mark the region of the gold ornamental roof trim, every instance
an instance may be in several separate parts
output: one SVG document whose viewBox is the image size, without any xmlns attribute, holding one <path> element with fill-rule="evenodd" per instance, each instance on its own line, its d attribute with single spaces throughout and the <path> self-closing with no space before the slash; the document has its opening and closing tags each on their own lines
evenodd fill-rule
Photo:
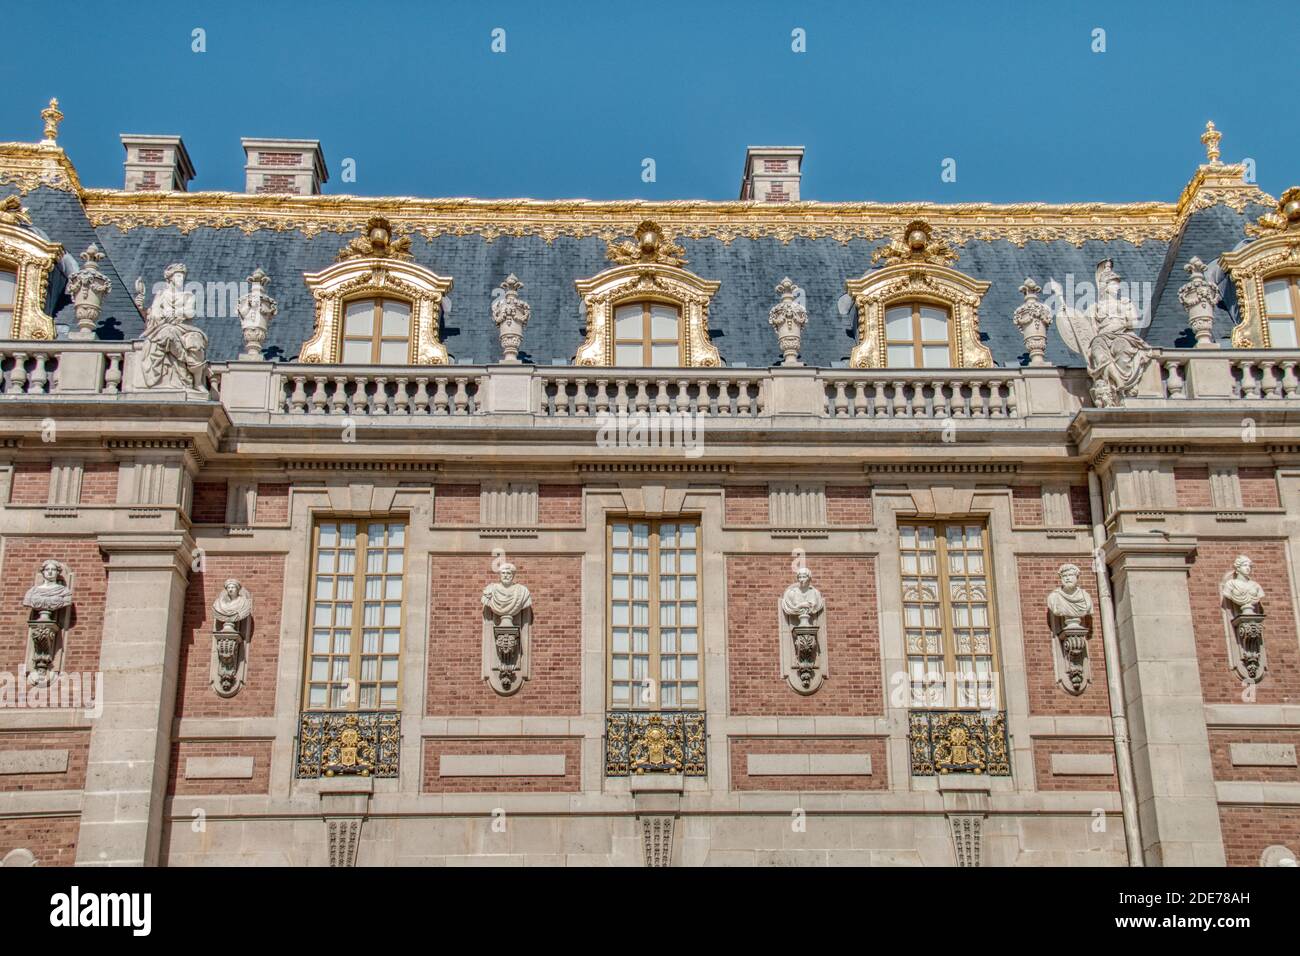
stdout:
<svg viewBox="0 0 1300 956">
<path fill-rule="evenodd" d="M 126 192 L 112 189 L 84 189 L 80 193 L 92 226 L 114 226 L 122 230 L 174 226 L 184 234 L 199 228 L 235 228 L 244 232 L 297 230 L 310 237 L 324 232 L 347 233 L 362 230 L 371 217 L 382 214 L 396 226 L 428 238 L 449 235 L 479 235 L 489 240 L 504 236 L 540 236 L 549 243 L 559 237 L 596 237 L 608 242 L 629 235 L 637 222 L 652 218 L 673 238 L 734 240 L 774 237 L 786 244 L 794 239 L 876 240 L 894 237 L 909 220 L 924 218 L 943 238 L 953 242 L 1005 239 L 1021 247 L 1028 241 L 1067 241 L 1077 246 L 1088 240 L 1169 241 L 1178 227 L 1176 204 L 1160 202 L 1052 204 L 1048 203 L 802 202 L 774 205 L 738 200 L 571 200 L 259 195 L 229 192 L 169 193 Z"/>
</svg>

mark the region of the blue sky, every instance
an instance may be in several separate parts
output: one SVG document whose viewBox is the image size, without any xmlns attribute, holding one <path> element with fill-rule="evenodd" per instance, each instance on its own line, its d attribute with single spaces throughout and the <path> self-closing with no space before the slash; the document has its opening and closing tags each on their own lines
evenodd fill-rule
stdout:
<svg viewBox="0 0 1300 956">
<path fill-rule="evenodd" d="M 529 2 L 170 2 L 27 4 L 7 1 L 5 53 L 1 61 L 0 139 L 38 140 L 40 108 L 55 94 L 66 116 L 60 136 L 87 186 L 121 186 L 120 132 L 181 134 L 198 171 L 191 189 L 243 189 L 241 136 L 319 138 L 331 171 L 325 192 L 371 195 L 735 199 L 746 144 L 806 144 L 804 197 L 827 200 L 1048 201 L 1174 199 L 1204 155 L 1197 137 L 1209 117 L 1223 130 L 1224 160 L 1255 159 L 1260 185 L 1275 195 L 1300 179 L 1300 133 L 1295 104 L 1300 3 L 1290 2 L 891 2 Z M 356 183 L 339 181 L 344 158 L 356 160 Z M 941 182 L 941 163 L 956 159 L 957 181 Z M 505 29 L 506 53 L 492 53 L 492 30 Z M 794 29 L 806 30 L 806 53 L 791 51 Z M 655 159 L 656 182 L 642 182 L 642 160 Z M 206 53 L 191 51 L 194 29 L 206 31 Z M 1092 52 L 1094 28 L 1105 29 L 1105 53 Z"/>
</svg>

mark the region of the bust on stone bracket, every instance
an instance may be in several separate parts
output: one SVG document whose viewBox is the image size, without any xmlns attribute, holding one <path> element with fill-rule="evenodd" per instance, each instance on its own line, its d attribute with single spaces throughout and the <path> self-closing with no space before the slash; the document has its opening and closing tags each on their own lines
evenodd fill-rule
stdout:
<svg viewBox="0 0 1300 956">
<path fill-rule="evenodd" d="M 1256 684 L 1262 682 L 1268 668 L 1264 642 L 1264 589 L 1252 579 L 1253 565 L 1249 556 L 1241 555 L 1234 560 L 1233 568 L 1226 573 L 1220 586 L 1221 604 L 1227 637 L 1228 659 L 1233 670 L 1245 683 Z"/>
<path fill-rule="evenodd" d="M 252 623 L 253 598 L 237 578 L 227 580 L 213 605 L 214 621 L 210 685 L 218 697 L 233 698 L 247 681 L 247 645 Z"/>
<path fill-rule="evenodd" d="M 805 566 L 796 570 L 796 581 L 786 589 L 778 603 L 781 675 L 797 693 L 804 695 L 815 693 L 829 676 L 826 645 L 826 613 L 825 601 L 818 589 L 812 586 L 812 572 Z"/>
<path fill-rule="evenodd" d="M 498 567 L 499 581 L 488 584 L 482 591 L 482 678 L 500 695 L 509 696 L 518 692 L 523 682 L 530 678 L 531 650 L 532 598 L 528 588 L 515 579 L 516 567 L 507 561 Z"/>
<path fill-rule="evenodd" d="M 1047 596 L 1048 621 L 1053 634 L 1052 653 L 1057 684 L 1068 693 L 1076 696 L 1082 694 L 1090 684 L 1092 679 L 1088 639 L 1091 635 L 1090 622 L 1094 607 L 1092 598 L 1078 583 L 1080 570 L 1076 565 L 1067 563 L 1058 568 L 1059 586 Z"/>
<path fill-rule="evenodd" d="M 46 559 L 41 564 L 34 584 L 26 593 L 22 602 L 23 606 L 30 609 L 25 666 L 32 684 L 40 686 L 48 685 L 53 677 L 61 670 L 65 650 L 64 637 L 73 620 L 73 576 L 66 564 L 54 559 Z"/>
</svg>

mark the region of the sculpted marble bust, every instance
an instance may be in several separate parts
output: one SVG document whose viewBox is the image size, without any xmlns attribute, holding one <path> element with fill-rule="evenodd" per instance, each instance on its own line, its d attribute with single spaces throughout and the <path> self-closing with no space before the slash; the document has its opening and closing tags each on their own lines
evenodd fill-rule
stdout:
<svg viewBox="0 0 1300 956">
<path fill-rule="evenodd" d="M 779 622 L 782 675 L 799 694 L 810 694 L 816 691 L 827 676 L 825 645 L 825 601 L 819 590 L 812 585 L 812 571 L 806 567 L 796 569 L 796 581 L 785 590 L 779 602 Z"/>
<path fill-rule="evenodd" d="M 516 579 L 516 566 L 506 561 L 498 567 L 499 580 L 488 584 L 482 591 L 482 677 L 498 694 L 509 695 L 517 692 L 530 675 L 532 606 L 532 596 L 528 588 Z"/>
<path fill-rule="evenodd" d="M 1239 614 L 1261 614 L 1261 607 L 1265 594 L 1261 585 L 1252 578 L 1253 564 L 1249 556 L 1241 555 L 1235 559 L 1232 570 L 1225 578 L 1221 586 L 1221 595 L 1236 607 Z"/>
<path fill-rule="evenodd" d="M 73 598 L 72 589 L 66 584 L 67 576 L 63 563 L 53 559 L 47 559 L 42 563 L 38 580 L 26 593 L 23 599 L 23 606 L 41 612 L 50 612 L 63 609 L 71 605 Z"/>
</svg>

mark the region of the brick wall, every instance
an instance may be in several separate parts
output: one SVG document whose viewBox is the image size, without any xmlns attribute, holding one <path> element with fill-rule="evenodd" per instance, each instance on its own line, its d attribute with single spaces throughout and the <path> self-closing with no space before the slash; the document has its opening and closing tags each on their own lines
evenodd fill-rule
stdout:
<svg viewBox="0 0 1300 956">
<path fill-rule="evenodd" d="M 510 697 L 499 696 L 482 678 L 482 588 L 496 579 L 490 555 L 435 555 L 431 555 L 427 697 L 426 713 L 435 716 L 575 715 L 581 712 L 580 694 L 582 659 L 582 558 L 575 555 L 530 555 L 510 557 L 517 568 L 517 580 L 526 585 L 532 594 L 534 618 L 531 637 L 531 677 Z"/>
<path fill-rule="evenodd" d="M 1090 494 L 1088 486 L 1070 486 L 1069 495 L 1072 520 L 1076 525 L 1090 525 L 1092 521 L 1091 515 Z"/>
<path fill-rule="evenodd" d="M 80 822 L 79 815 L 50 817 L 24 817 L 0 819 L 0 859 L 14 849 L 26 849 L 33 853 L 41 866 L 72 867 L 75 862 Z"/>
<path fill-rule="evenodd" d="M 1213 507 L 1211 495 L 1208 466 L 1182 466 L 1174 468 L 1174 474 L 1177 506 L 1181 508 L 1202 509 L 1209 509 Z"/>
<path fill-rule="evenodd" d="M 84 788 L 90 734 L 89 730 L 43 730 L 0 733 L 0 751 L 35 751 L 68 750 L 68 765 L 66 771 L 42 773 L 0 774 L 0 792 L 64 790 L 79 790 Z"/>
<path fill-rule="evenodd" d="M 1080 737 L 1035 737 L 1031 740 L 1037 791 L 1078 791 L 1118 790 L 1118 780 L 1115 772 L 1108 775 L 1056 775 L 1052 773 L 1051 758 L 1053 754 L 1109 755 L 1113 758 L 1115 753 L 1114 742 L 1112 738 Z"/>
<path fill-rule="evenodd" d="M 13 466 L 10 502 L 14 504 L 45 504 L 48 500 L 51 468 L 49 462 L 18 462 Z"/>
<path fill-rule="evenodd" d="M 581 785 L 581 740 L 573 737 L 539 738 L 424 738 L 422 791 L 428 793 L 561 792 L 577 792 Z M 504 754 L 543 755 L 563 754 L 565 758 L 565 774 L 560 776 L 443 777 L 439 776 L 439 757 L 443 755 L 500 755 Z"/>
<path fill-rule="evenodd" d="M 1042 489 L 1038 486 L 1018 485 L 1012 487 L 1012 513 L 1013 525 L 1019 527 L 1035 527 L 1043 525 Z"/>
<path fill-rule="evenodd" d="M 72 624 L 64 634 L 63 670 L 77 672 L 98 671 L 107 579 L 104 560 L 95 541 L 64 539 L 48 540 L 11 538 L 4 541 L 3 580 L 0 584 L 0 671 L 16 672 L 25 659 L 27 646 L 27 623 L 30 611 L 21 604 L 24 595 L 35 582 L 41 563 L 48 558 L 60 560 L 70 568 L 74 577 L 74 609 Z"/>
<path fill-rule="evenodd" d="M 289 501 L 290 485 L 286 483 L 258 483 L 257 488 L 256 513 L 256 522 L 258 526 L 277 525 L 287 525 L 289 518 Z"/>
<path fill-rule="evenodd" d="M 171 751 L 171 762 L 167 792 L 172 795 L 228 795 L 265 794 L 269 792 L 269 783 L 272 740 L 221 739 L 217 740 L 193 740 L 173 741 Z M 203 778 L 189 779 L 185 778 L 186 760 L 192 757 L 253 757 L 253 776 L 249 778 Z"/>
<path fill-rule="evenodd" d="M 816 586 L 826 601 L 830 677 L 815 694 L 799 695 L 781 676 L 777 601 L 794 579 L 788 555 L 731 555 L 727 556 L 728 648 L 730 703 L 732 715 L 794 715 L 859 716 L 883 714 L 883 694 L 877 612 L 875 558 L 863 556 L 813 556 L 809 560 Z"/>
<path fill-rule="evenodd" d="M 1244 508 L 1276 508 L 1280 506 L 1275 470 L 1271 467 L 1239 467 L 1238 474 Z"/>
<path fill-rule="evenodd" d="M 1229 730 L 1210 730 L 1209 735 L 1214 777 L 1218 781 L 1269 782 L 1292 783 L 1300 782 L 1300 768 L 1293 766 L 1234 766 L 1231 761 L 1231 744 L 1236 743 L 1269 744 L 1291 744 L 1300 754 L 1300 730 L 1233 729 Z"/>
<path fill-rule="evenodd" d="M 724 493 L 724 524 L 731 526 L 768 526 L 769 520 L 768 489 L 766 485 L 739 485 L 726 487 Z"/>
<path fill-rule="evenodd" d="M 1190 573 L 1189 587 L 1203 696 L 1207 703 L 1243 703 L 1243 683 L 1230 668 L 1227 653 L 1227 638 L 1220 605 L 1221 580 L 1239 554 L 1245 554 L 1252 558 L 1254 578 L 1265 590 L 1265 644 L 1269 669 L 1263 682 L 1252 686 L 1255 702 L 1266 704 L 1300 704 L 1300 654 L 1298 650 L 1292 594 L 1289 586 L 1287 556 L 1283 542 L 1254 540 L 1201 540 Z"/>
<path fill-rule="evenodd" d="M 81 491 L 81 504 L 115 504 L 117 497 L 119 466 L 116 462 L 96 462 L 84 464 Z"/>
<path fill-rule="evenodd" d="M 1300 808 L 1268 806 L 1221 806 L 1219 812 L 1226 857 L 1228 866 L 1258 866 L 1264 849 L 1277 844 L 1287 846 L 1300 860 Z"/>
<path fill-rule="evenodd" d="M 729 741 L 729 759 L 732 790 L 801 791 L 859 791 L 888 789 L 888 775 L 885 737 L 830 738 L 732 737 Z M 869 754 L 871 761 L 871 775 L 786 776 L 772 775 L 750 776 L 747 771 L 747 759 L 750 754 L 838 755 L 843 754 Z"/>
<path fill-rule="evenodd" d="M 281 555 L 246 554 L 208 554 L 205 559 L 203 571 L 192 571 L 187 587 L 182 628 L 176 714 L 181 717 L 231 717 L 272 716 L 274 711 L 280 638 L 285 556 Z M 247 684 L 232 698 L 221 698 L 210 688 L 212 633 L 214 624 L 213 603 L 229 577 L 237 577 L 254 597 L 253 626 L 247 652 Z"/>
<path fill-rule="evenodd" d="M 577 484 L 540 484 L 538 490 L 538 523 L 542 526 L 579 526 L 583 524 L 582 501 L 582 486 Z"/>
<path fill-rule="evenodd" d="M 1080 584 L 1096 602 L 1098 594 L 1090 555 L 1017 555 L 1017 564 L 1023 636 L 1023 650 L 1029 694 L 1030 713 L 1037 715 L 1105 715 L 1110 713 L 1099 611 L 1091 616 L 1092 636 L 1088 639 L 1092 681 L 1083 694 L 1076 696 L 1067 693 L 1056 684 L 1051 643 L 1055 639 L 1048 623 L 1046 605 L 1047 596 L 1059 586 L 1058 569 L 1064 563 L 1075 563 L 1080 569 Z M 1013 635 L 1003 630 L 1003 640 L 1013 639 Z"/>
<path fill-rule="evenodd" d="M 225 524 L 226 516 L 228 485 L 226 481 L 218 482 L 195 482 L 193 488 L 193 502 L 191 510 L 191 519 L 193 523 L 204 523 Z"/>
<path fill-rule="evenodd" d="M 826 486 L 826 499 L 827 519 L 829 526 L 869 526 L 873 519 L 873 509 L 870 488 L 865 486 Z"/>
<path fill-rule="evenodd" d="M 434 524 L 449 526 L 478 526 L 480 522 L 480 489 L 478 484 L 437 484 L 434 490 Z"/>
<path fill-rule="evenodd" d="M 262 174 L 261 183 L 255 191 L 259 194 L 276 194 L 285 193 L 296 194 L 300 191 L 296 188 L 296 177 L 289 174 Z"/>
</svg>

